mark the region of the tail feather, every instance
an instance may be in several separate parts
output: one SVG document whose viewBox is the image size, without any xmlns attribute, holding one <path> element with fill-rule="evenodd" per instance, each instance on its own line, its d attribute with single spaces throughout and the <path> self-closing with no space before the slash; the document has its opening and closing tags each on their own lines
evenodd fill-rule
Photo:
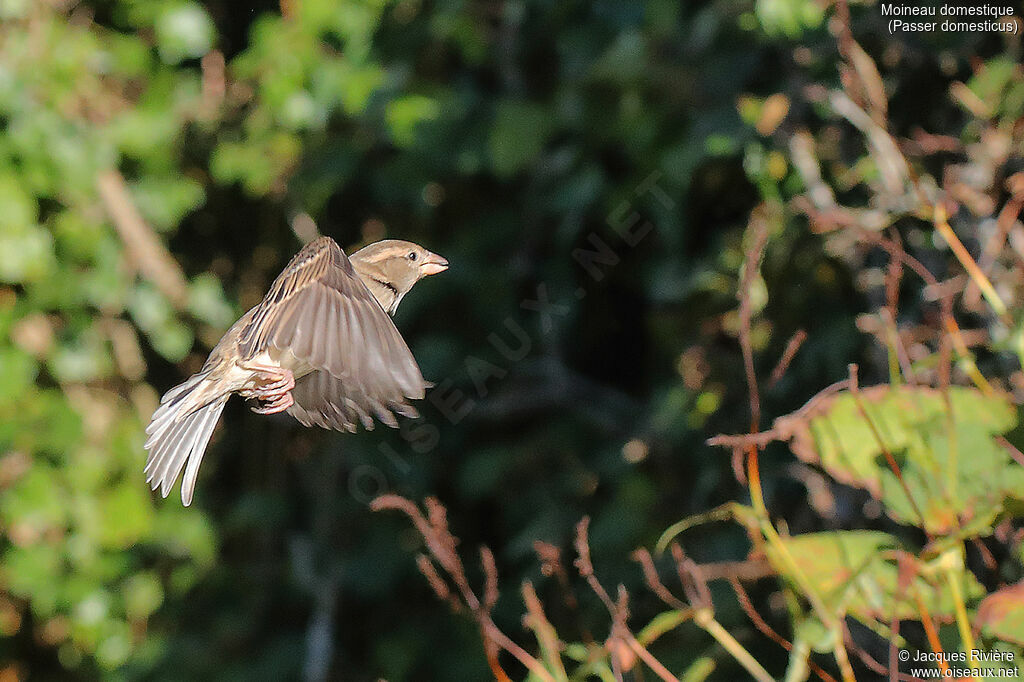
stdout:
<svg viewBox="0 0 1024 682">
<path fill-rule="evenodd" d="M 184 506 L 189 506 L 192 500 L 198 472 L 201 463 L 208 443 L 227 399 L 222 399 L 206 409 L 203 423 L 197 427 L 195 439 L 184 472 L 181 488 L 182 501 Z"/>
<path fill-rule="evenodd" d="M 202 378 L 203 374 L 196 374 L 181 384 L 167 391 L 161 398 L 160 403 L 163 404 L 175 399 L 180 399 L 188 391 L 195 386 L 198 380 Z"/>
<path fill-rule="evenodd" d="M 181 493 L 183 505 L 188 506 L 192 501 L 198 469 L 207 446 L 227 400 L 227 396 L 221 396 L 208 403 L 197 408 L 186 399 L 202 382 L 203 376 L 196 376 L 165 394 L 146 431 L 149 435 L 145 445 L 150 454 L 145 469 L 147 481 L 155 491 L 159 487 L 163 498 L 167 496 L 181 472 L 185 468 L 185 477 L 182 484 Z"/>
<path fill-rule="evenodd" d="M 182 404 L 203 381 L 204 375 L 197 373 L 181 384 L 167 391 L 161 399 L 158 407 L 145 431 L 148 436 L 144 448 L 148 450 L 154 445 L 169 428 L 179 422 L 183 416 Z M 192 405 L 187 409 L 192 409 L 196 406 Z"/>
<path fill-rule="evenodd" d="M 151 461 L 147 471 L 154 489 L 160 483 L 161 494 L 166 497 L 189 457 L 197 432 L 201 429 L 208 408 L 202 408 L 172 423 L 165 433 L 163 433 L 151 452 Z"/>
</svg>

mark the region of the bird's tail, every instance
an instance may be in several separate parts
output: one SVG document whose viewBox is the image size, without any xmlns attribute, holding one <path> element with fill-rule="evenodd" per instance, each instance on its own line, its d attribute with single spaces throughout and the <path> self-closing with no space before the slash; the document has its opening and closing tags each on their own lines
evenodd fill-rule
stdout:
<svg viewBox="0 0 1024 682">
<path fill-rule="evenodd" d="M 146 431 L 148 438 L 144 446 L 149 452 L 145 469 L 147 480 L 154 491 L 159 487 L 163 497 L 167 497 L 174 483 L 184 467 L 184 475 L 181 488 L 182 503 L 187 507 L 192 501 L 197 475 L 205 450 L 229 395 L 217 396 L 205 403 L 202 398 L 203 390 L 196 391 L 206 383 L 206 376 L 198 373 L 165 394 Z"/>
</svg>

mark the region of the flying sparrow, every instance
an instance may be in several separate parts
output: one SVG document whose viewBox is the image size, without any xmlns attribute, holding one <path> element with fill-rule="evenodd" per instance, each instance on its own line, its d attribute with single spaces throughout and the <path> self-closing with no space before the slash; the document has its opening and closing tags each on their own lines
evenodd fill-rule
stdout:
<svg viewBox="0 0 1024 682">
<path fill-rule="evenodd" d="M 184 468 L 181 497 L 187 507 L 192 501 L 198 469 L 213 431 L 228 398 L 235 393 L 260 402 L 251 409 L 260 415 L 286 411 L 304 425 L 354 432 L 359 422 L 368 430 L 374 427 L 374 417 L 391 427 L 398 427 L 395 413 L 413 418 L 417 413 L 407 400 L 422 399 L 428 386 L 412 354 L 390 318 L 405 295 L 420 278 L 446 270 L 447 260 L 413 243 L 397 240 L 381 240 L 347 256 L 330 237 L 321 237 L 307 244 L 277 277 L 264 299 L 231 327 L 210 354 L 200 371 L 164 395 L 147 428 L 147 481 L 165 497 Z"/>
</svg>

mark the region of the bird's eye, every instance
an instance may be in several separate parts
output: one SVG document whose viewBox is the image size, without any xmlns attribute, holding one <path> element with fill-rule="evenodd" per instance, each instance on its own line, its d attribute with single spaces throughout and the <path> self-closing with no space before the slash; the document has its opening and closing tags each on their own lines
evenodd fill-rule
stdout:
<svg viewBox="0 0 1024 682">
<path fill-rule="evenodd" d="M 407 257 L 411 261 L 416 261 L 418 256 L 416 252 L 415 253 L 414 251 L 409 253 Z"/>
</svg>

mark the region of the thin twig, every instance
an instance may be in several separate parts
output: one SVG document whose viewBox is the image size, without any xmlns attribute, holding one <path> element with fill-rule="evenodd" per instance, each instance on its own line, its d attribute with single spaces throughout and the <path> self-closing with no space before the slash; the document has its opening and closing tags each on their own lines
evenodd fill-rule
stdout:
<svg viewBox="0 0 1024 682">
<path fill-rule="evenodd" d="M 913 682 L 918 679 L 906 673 L 900 673 L 896 668 L 890 668 L 878 661 L 865 650 L 856 644 L 851 635 L 848 628 L 844 625 L 844 638 L 848 648 L 852 650 L 866 667 L 876 674 L 881 675 L 889 674 L 891 680 L 903 680 L 907 682 Z"/>
<path fill-rule="evenodd" d="M 578 602 L 569 580 L 568 574 L 561 560 L 561 550 L 553 544 L 537 540 L 533 543 L 533 547 L 541 563 L 541 573 L 546 576 L 556 575 L 562 595 L 563 601 L 569 609 L 574 610 L 578 607 Z"/>
<path fill-rule="evenodd" d="M 767 637 L 778 644 L 788 652 L 792 651 L 794 645 L 771 628 L 755 609 L 747 593 L 738 579 L 730 577 L 729 581 L 744 612 L 759 631 Z M 837 682 L 834 678 L 816 663 L 808 657 L 807 663 L 811 670 L 824 682 Z"/>
<path fill-rule="evenodd" d="M 679 680 L 640 643 L 628 628 L 626 622 L 628 618 L 627 597 L 624 587 L 619 586 L 618 601 L 614 601 L 597 579 L 591 559 L 588 537 L 589 517 L 585 517 L 577 524 L 575 544 L 577 552 L 576 566 L 580 574 L 605 605 L 612 617 L 612 633 L 608 640 L 618 640 L 625 643 L 647 666 L 665 682 L 679 682 Z"/>
<path fill-rule="evenodd" d="M 757 432 L 760 426 L 761 410 L 759 393 L 754 365 L 751 337 L 751 325 L 752 313 L 751 288 L 768 238 L 769 224 L 768 207 L 763 203 L 752 212 L 747 231 L 749 242 L 746 247 L 746 256 L 737 292 L 739 303 L 739 319 L 740 333 L 739 337 L 749 392 L 752 432 Z"/>
<path fill-rule="evenodd" d="M 540 644 L 542 654 L 550 669 L 553 670 L 558 680 L 567 680 L 567 674 L 559 654 L 563 647 L 555 629 L 545 615 L 543 607 L 532 584 L 528 581 L 524 581 L 521 590 L 528 614 L 523 618 L 528 627 L 533 630 Z"/>
<path fill-rule="evenodd" d="M 892 453 L 882 437 L 880 432 L 874 421 L 870 416 L 867 411 L 859 391 L 857 375 L 858 369 L 857 365 L 852 363 L 848 366 L 850 377 L 850 391 L 858 412 L 867 425 L 879 448 L 882 452 L 890 469 L 897 479 L 903 490 L 911 507 L 918 518 L 922 529 L 930 540 L 932 536 L 927 527 L 925 517 L 904 478 L 901 470 Z"/>
<path fill-rule="evenodd" d="M 451 533 L 448 527 L 446 510 L 437 499 L 430 497 L 425 502 L 427 513 L 425 517 L 413 502 L 400 496 L 391 494 L 378 497 L 370 505 L 371 510 L 378 511 L 391 509 L 403 512 L 418 530 L 435 561 L 446 571 L 458 590 L 464 603 L 472 613 L 480 629 L 489 665 L 498 680 L 509 679 L 497 660 L 497 648 L 505 650 L 536 676 L 545 682 L 557 682 L 540 661 L 531 655 L 500 630 L 491 618 L 490 611 L 497 599 L 497 575 L 492 553 L 486 548 L 481 550 L 481 562 L 485 577 L 484 600 L 480 599 L 469 585 L 462 562 L 456 550 L 458 541 Z M 428 580 L 440 597 L 445 590 L 439 590 L 428 575 Z"/>
<path fill-rule="evenodd" d="M 416 563 L 421 573 L 425 578 L 437 597 L 442 601 L 449 602 L 454 612 L 461 609 L 461 602 L 453 595 L 445 582 L 438 573 L 429 557 L 423 554 L 416 555 Z"/>
<path fill-rule="evenodd" d="M 96 179 L 97 189 L 105 207 L 126 249 L 132 267 L 138 274 L 152 282 L 177 310 L 185 309 L 188 298 L 187 283 L 181 270 L 136 207 L 127 184 L 119 171 L 111 169 L 101 172 Z"/>
<path fill-rule="evenodd" d="M 919 612 L 920 620 L 925 630 L 926 636 L 933 653 L 937 655 L 937 660 L 944 677 L 949 675 L 949 667 L 945 657 L 943 648 L 936 628 L 928 607 L 918 591 L 914 590 L 914 599 Z"/>
<path fill-rule="evenodd" d="M 772 371 L 768 385 L 768 388 L 772 388 L 781 380 L 799 349 L 808 337 L 807 332 L 801 328 L 791 336 L 786 345 L 785 349 L 776 366 Z"/>
<path fill-rule="evenodd" d="M 673 595 L 671 593 L 660 580 L 653 562 L 650 552 L 644 548 L 639 548 L 633 552 L 632 558 L 641 564 L 645 582 L 652 591 L 664 602 L 673 609 L 684 610 L 688 608 L 686 604 Z"/>
<path fill-rule="evenodd" d="M 1006 306 L 987 277 L 970 255 L 950 226 L 947 219 L 946 211 L 943 205 L 940 203 L 935 206 L 933 222 L 934 226 L 950 247 L 957 258 L 967 271 L 971 278 L 997 315 L 1006 320 L 1008 314 Z"/>
</svg>

